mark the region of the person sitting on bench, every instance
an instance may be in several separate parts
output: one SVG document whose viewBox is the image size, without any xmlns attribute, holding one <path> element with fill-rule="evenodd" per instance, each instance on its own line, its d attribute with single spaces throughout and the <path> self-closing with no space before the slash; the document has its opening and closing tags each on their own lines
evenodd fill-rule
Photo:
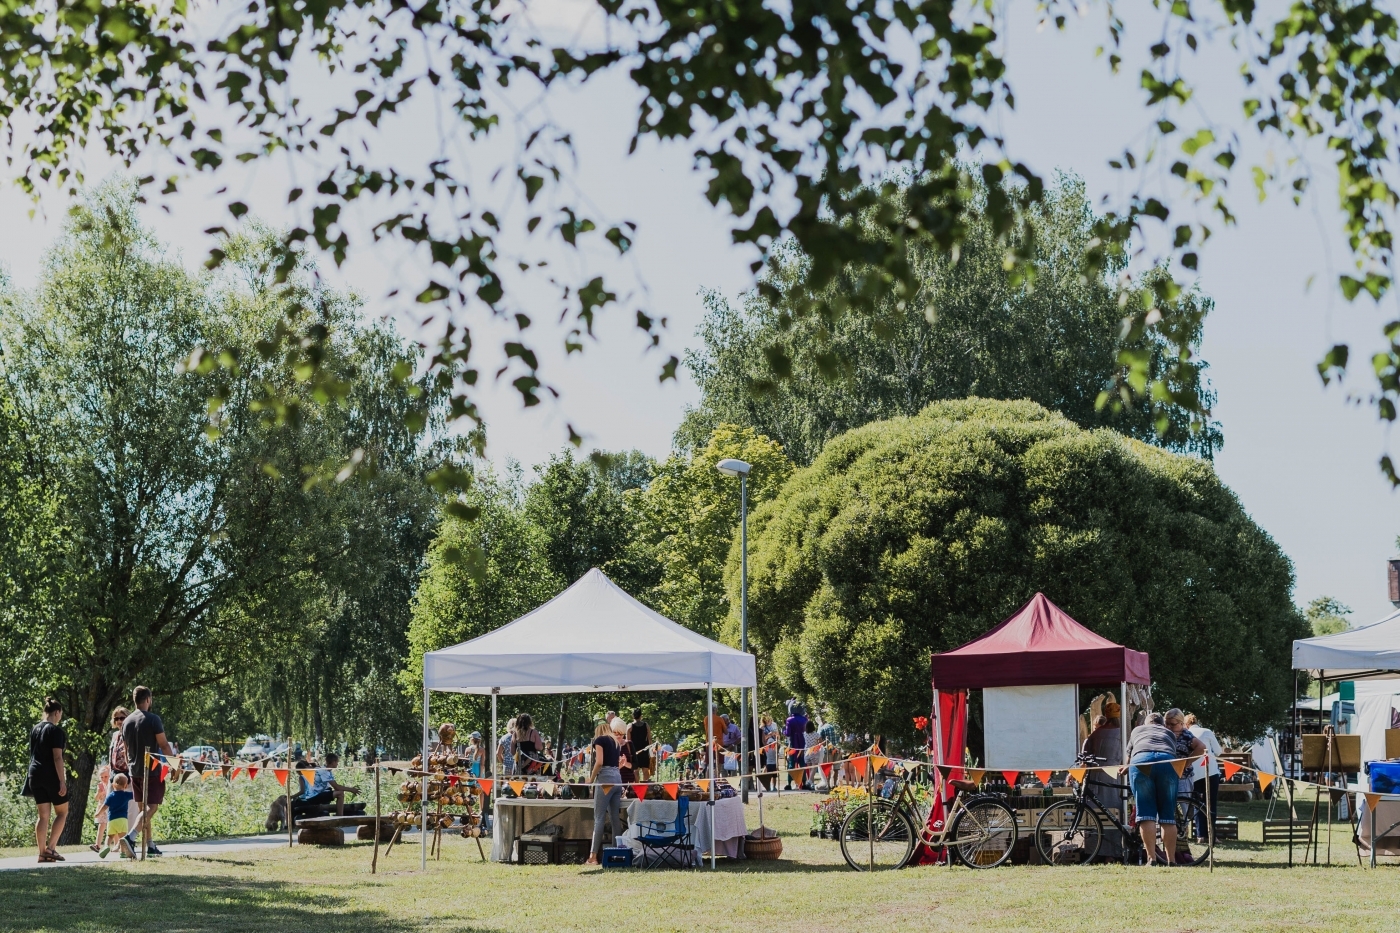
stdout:
<svg viewBox="0 0 1400 933">
<path fill-rule="evenodd" d="M 334 753 L 326 753 L 324 760 L 324 767 L 315 768 L 314 779 L 301 797 L 300 803 L 305 807 L 324 806 L 334 800 L 336 804 L 336 816 L 344 816 L 344 800 L 346 792 L 357 795 L 361 792 L 358 787 L 339 784 L 334 778 L 333 769 L 339 765 L 339 756 Z M 294 810 L 301 809 L 294 806 Z"/>
</svg>

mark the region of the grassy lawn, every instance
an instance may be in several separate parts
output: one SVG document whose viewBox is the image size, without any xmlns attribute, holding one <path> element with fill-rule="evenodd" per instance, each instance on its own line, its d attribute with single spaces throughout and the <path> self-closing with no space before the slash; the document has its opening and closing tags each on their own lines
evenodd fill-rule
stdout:
<svg viewBox="0 0 1400 933">
<path fill-rule="evenodd" d="M 0 873 L 0 930 L 283 931 L 472 931 L 476 933 L 561 933 L 565 931 L 756 931 L 949 930 L 1232 931 L 1236 930 L 1395 931 L 1400 908 L 1399 866 L 1382 866 L 1376 874 L 1356 866 L 1355 851 L 1341 828 L 1333 836 L 1333 868 L 1285 867 L 1286 849 L 1259 845 L 1262 805 L 1221 808 L 1242 817 L 1243 841 L 1224 846 L 1213 875 L 1203 868 L 1159 869 L 1103 865 L 1086 868 L 1014 867 L 985 871 L 928 867 L 866 876 L 846 869 L 835 843 L 807 836 L 812 796 L 765 797 L 765 813 L 785 836 L 782 862 L 721 864 L 718 873 L 609 871 L 572 866 L 518 867 L 480 863 L 473 842 L 455 837 L 445 844 L 443 858 L 420 875 L 416 844 L 397 849 L 371 876 L 369 845 L 284 851 L 46 871 Z"/>
</svg>

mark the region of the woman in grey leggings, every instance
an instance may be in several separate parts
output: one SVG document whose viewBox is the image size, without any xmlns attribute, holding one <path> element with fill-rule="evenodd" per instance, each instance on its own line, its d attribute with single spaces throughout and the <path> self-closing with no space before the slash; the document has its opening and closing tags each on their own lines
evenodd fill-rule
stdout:
<svg viewBox="0 0 1400 933">
<path fill-rule="evenodd" d="M 590 783 L 603 786 L 594 788 L 594 824 L 591 851 L 587 864 L 599 864 L 603 840 L 605 815 L 610 817 L 614 840 L 620 838 L 619 811 L 624 789 L 619 768 L 619 749 L 606 722 L 597 726 L 592 746 L 593 760 Z"/>
</svg>

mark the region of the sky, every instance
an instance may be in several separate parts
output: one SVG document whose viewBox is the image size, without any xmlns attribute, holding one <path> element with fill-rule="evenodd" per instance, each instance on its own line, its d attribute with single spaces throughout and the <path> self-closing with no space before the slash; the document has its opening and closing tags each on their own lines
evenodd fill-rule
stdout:
<svg viewBox="0 0 1400 933">
<path fill-rule="evenodd" d="M 1215 467 L 1249 512 L 1295 562 L 1298 604 L 1329 594 L 1354 608 L 1353 624 L 1375 621 L 1392 610 L 1386 598 L 1386 560 L 1397 555 L 1400 501 L 1376 466 L 1392 439 L 1369 406 L 1349 401 L 1345 389 L 1322 387 L 1314 366 L 1327 347 L 1343 338 L 1354 341 L 1352 360 L 1367 359 L 1389 307 L 1344 302 L 1333 285 L 1347 258 L 1335 201 L 1335 177 L 1317 152 L 1317 181 L 1302 208 L 1276 197 L 1260 206 L 1248 189 L 1234 191 L 1238 225 L 1218 231 L 1203 251 L 1199 285 L 1215 302 L 1201 350 L 1219 398 L 1215 411 L 1226 440 Z M 488 381 L 481 394 L 492 460 L 536 464 L 564 447 L 569 424 L 585 436 L 587 448 L 636 449 L 663 458 L 686 406 L 697 401 L 696 387 L 685 377 L 663 384 L 656 378 L 664 358 L 694 344 L 703 288 L 734 298 L 752 284 L 753 250 L 732 244 L 723 213 L 710 207 L 686 147 L 647 141 L 627 155 L 638 95 L 620 76 L 604 74 L 584 87 L 553 91 L 543 104 L 573 131 L 579 160 L 573 179 L 580 195 L 607 217 L 638 224 L 628 272 L 631 287 L 667 324 L 658 353 L 623 315 L 604 316 L 583 353 L 566 357 L 546 323 L 533 332 L 546 377 L 562 397 L 525 411 L 511 387 Z M 997 116 L 1012 155 L 1041 173 L 1066 170 L 1083 176 L 1092 197 L 1119 197 L 1131 183 L 1107 165 L 1153 118 L 1143 107 L 1131 58 L 1116 78 L 1093 52 L 1104 39 L 1103 7 L 1093 7 L 1064 31 L 1038 30 L 1034 3 L 1016 0 L 1007 5 L 1003 40 L 1018 106 Z M 0 259 L 18 285 L 34 284 L 43 252 L 56 236 L 67 206 L 62 197 L 48 192 L 32 220 L 26 196 L 0 188 Z M 365 247 L 340 269 L 323 267 L 329 280 L 358 290 L 372 315 L 391 314 L 408 333 L 421 333 L 421 322 L 387 294 L 423 274 L 421 263 L 393 248 Z M 145 216 L 191 267 L 201 261 L 212 242 L 203 229 L 226 220 L 210 180 L 199 179 Z M 1246 158 L 1282 158 L 1254 142 L 1238 111 L 1237 57 L 1208 37 L 1194 75 L 1200 91 L 1191 108 L 1221 126 L 1238 129 Z M 280 202 L 297 167 L 264 166 L 219 177 L 261 217 L 277 225 L 296 219 Z M 439 145 L 439 114 L 414 108 L 375 144 L 390 152 L 421 153 Z M 579 0 L 532 0 L 536 16 L 574 28 L 588 5 Z M 617 262 L 591 253 L 555 258 L 576 271 L 615 271 Z M 553 317 L 555 304 L 544 290 L 527 284 L 524 298 L 542 323 Z M 1149 44 L 1153 23 L 1128 20 L 1128 48 Z M 88 177 L 98 179 L 115 168 L 95 153 L 88 158 Z M 462 164 L 488 164 L 490 153 L 466 149 Z M 1363 361 L 1351 385 L 1367 391 Z M 476 322 L 487 336 L 505 332 L 491 322 Z"/>
</svg>

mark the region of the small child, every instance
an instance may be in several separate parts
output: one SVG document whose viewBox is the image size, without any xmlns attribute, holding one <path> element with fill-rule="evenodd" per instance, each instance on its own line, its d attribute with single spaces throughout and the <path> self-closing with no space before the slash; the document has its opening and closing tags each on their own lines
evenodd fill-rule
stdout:
<svg viewBox="0 0 1400 933">
<path fill-rule="evenodd" d="M 129 781 L 127 775 L 118 772 L 113 779 L 113 790 L 107 795 L 99 809 L 99 813 L 106 813 L 106 843 L 99 852 L 99 857 L 106 858 L 114 844 L 119 848 L 120 856 L 124 858 L 135 858 L 135 854 L 129 842 L 124 838 L 128 829 L 128 809 L 134 798 L 133 793 L 128 789 Z"/>
<path fill-rule="evenodd" d="M 91 851 L 98 852 L 106 839 L 106 828 L 107 818 L 106 811 L 100 804 L 95 814 L 96 832 L 96 840 L 90 847 Z M 98 785 L 96 799 L 104 801 L 110 789 L 111 769 L 109 765 L 105 764 L 100 767 L 98 774 Z"/>
</svg>

